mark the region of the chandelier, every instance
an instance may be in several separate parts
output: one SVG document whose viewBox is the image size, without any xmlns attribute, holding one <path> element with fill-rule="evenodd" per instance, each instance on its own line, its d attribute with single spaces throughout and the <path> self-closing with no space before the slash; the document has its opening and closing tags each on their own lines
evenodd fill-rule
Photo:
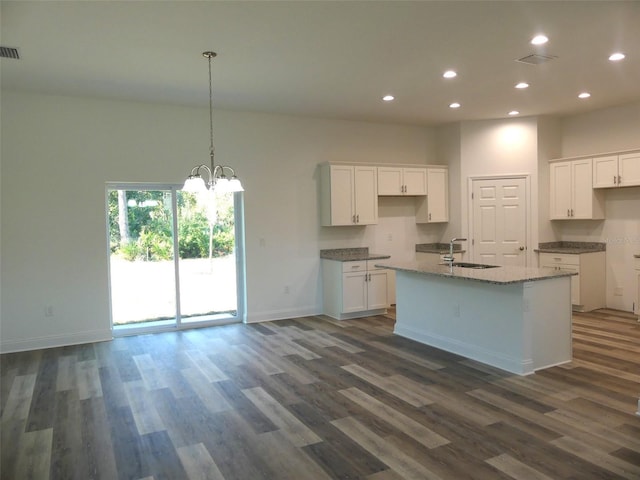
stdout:
<svg viewBox="0 0 640 480">
<path fill-rule="evenodd" d="M 209 73 L 209 109 L 210 131 L 210 166 L 203 164 L 198 165 L 194 167 L 184 183 L 183 190 L 189 192 L 203 192 L 208 190 L 216 193 L 239 192 L 244 190 L 239 179 L 236 177 L 234 169 L 226 165 L 215 165 L 214 156 L 215 150 L 214 146 L 213 127 L 213 105 L 212 82 L 212 59 L 218 55 L 214 52 L 210 51 L 204 51 L 203 56 L 208 59 Z M 203 170 L 208 173 L 208 180 L 206 184 L 200 172 Z M 229 173 L 232 177 L 228 177 L 225 172 Z"/>
</svg>

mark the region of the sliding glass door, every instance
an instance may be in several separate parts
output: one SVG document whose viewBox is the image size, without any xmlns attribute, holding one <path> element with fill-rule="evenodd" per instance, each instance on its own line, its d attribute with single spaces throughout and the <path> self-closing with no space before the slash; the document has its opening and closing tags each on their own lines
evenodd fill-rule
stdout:
<svg viewBox="0 0 640 480">
<path fill-rule="evenodd" d="M 176 186 L 111 184 L 107 188 L 111 314 L 114 334 L 125 334 L 143 330 L 157 330 L 175 328 L 185 325 L 224 323 L 243 320 L 243 309 L 242 200 L 241 193 L 214 195 L 209 192 L 198 194 L 183 192 Z"/>
</svg>

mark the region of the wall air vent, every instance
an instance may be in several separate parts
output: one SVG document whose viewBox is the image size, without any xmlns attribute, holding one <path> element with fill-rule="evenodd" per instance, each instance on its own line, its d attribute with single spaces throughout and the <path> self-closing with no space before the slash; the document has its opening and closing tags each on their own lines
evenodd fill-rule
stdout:
<svg viewBox="0 0 640 480">
<path fill-rule="evenodd" d="M 0 58 L 9 58 L 18 59 L 20 58 L 19 53 L 17 48 L 10 47 L 0 46 Z"/>
<path fill-rule="evenodd" d="M 533 54 L 520 58 L 515 61 L 528 64 L 535 65 L 539 65 L 558 58 L 557 56 L 542 55 L 536 54 Z"/>
</svg>

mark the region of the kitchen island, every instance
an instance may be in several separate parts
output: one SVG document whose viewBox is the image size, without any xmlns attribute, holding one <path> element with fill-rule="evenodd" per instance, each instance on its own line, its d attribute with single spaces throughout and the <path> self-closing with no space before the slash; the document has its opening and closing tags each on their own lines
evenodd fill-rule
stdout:
<svg viewBox="0 0 640 480">
<path fill-rule="evenodd" d="M 558 270 L 516 267 L 499 267 L 482 269 L 430 264 L 423 262 L 392 263 L 384 266 L 396 271 L 396 321 L 394 333 L 519 375 L 527 375 L 544 368 L 570 362 L 572 357 L 571 332 L 572 307 L 570 277 L 575 273 Z"/>
</svg>

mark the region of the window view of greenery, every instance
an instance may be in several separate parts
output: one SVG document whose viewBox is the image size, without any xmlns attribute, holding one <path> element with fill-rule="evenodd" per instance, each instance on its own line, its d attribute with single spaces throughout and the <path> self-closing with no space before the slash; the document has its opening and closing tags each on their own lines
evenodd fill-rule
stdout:
<svg viewBox="0 0 640 480">
<path fill-rule="evenodd" d="M 112 312 L 114 325 L 176 319 L 175 267 L 173 238 L 172 191 L 153 190 L 109 190 L 108 198 Z M 176 198 L 178 216 L 176 220 L 179 259 L 180 311 L 182 319 L 196 321 L 208 315 L 227 313 L 234 314 L 237 307 L 234 244 L 234 215 L 232 194 L 213 196 L 209 193 L 197 194 L 177 191 Z"/>
</svg>

